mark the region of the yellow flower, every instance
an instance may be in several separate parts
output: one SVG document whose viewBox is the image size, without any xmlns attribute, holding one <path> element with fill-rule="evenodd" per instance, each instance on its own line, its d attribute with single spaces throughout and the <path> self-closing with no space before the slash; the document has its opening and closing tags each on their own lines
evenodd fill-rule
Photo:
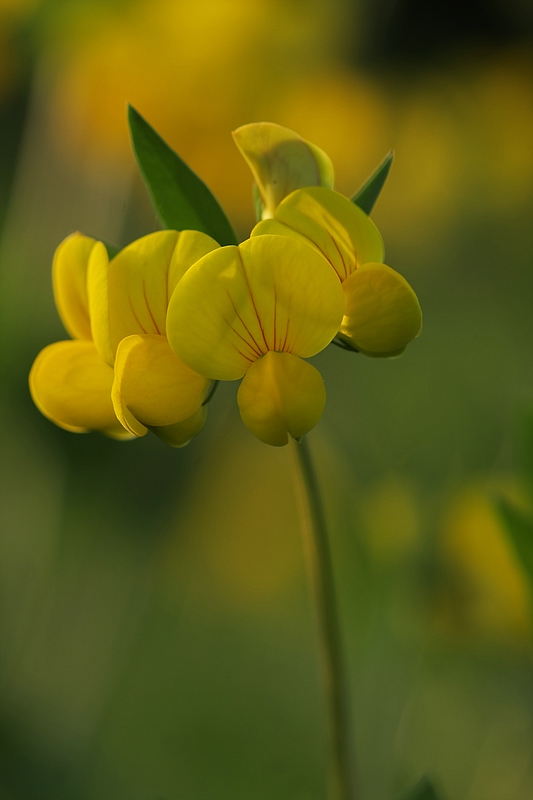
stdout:
<svg viewBox="0 0 533 800">
<path fill-rule="evenodd" d="M 72 340 L 56 342 L 43 349 L 34 362 L 29 377 L 30 390 L 35 404 L 44 415 L 64 429 L 75 432 L 98 430 L 117 438 L 129 438 L 129 434 L 117 420 L 111 399 L 111 390 L 113 382 L 113 368 L 101 359 L 93 340 L 89 315 L 89 304 L 87 280 L 89 258 L 97 243 L 94 239 L 76 233 L 64 240 L 57 249 L 54 258 L 52 271 L 55 302 L 62 321 Z"/>
<path fill-rule="evenodd" d="M 76 431 L 99 430 L 121 438 L 145 435 L 149 428 L 168 444 L 179 447 L 187 443 L 204 425 L 207 412 L 203 404 L 210 382 L 191 370 L 172 353 L 165 335 L 167 305 L 175 286 L 191 264 L 218 245 L 212 238 L 195 231 L 160 231 L 133 242 L 110 261 L 104 244 L 79 235 L 66 240 L 58 248 L 54 262 L 54 287 L 57 306 L 67 329 L 78 341 L 58 343 L 45 348 L 35 361 L 30 377 L 31 394 L 41 411 L 60 426 Z"/>
<path fill-rule="evenodd" d="M 129 245 L 110 261 L 105 247 L 99 242 L 92 253 L 89 274 L 91 323 L 96 346 L 103 360 L 114 365 L 114 379 L 111 396 L 115 412 L 122 425 L 132 434 L 143 437 L 149 428 L 166 442 L 177 447 L 182 446 L 201 430 L 206 421 L 207 409 L 203 404 L 209 388 L 209 381 L 182 363 L 171 351 L 165 334 L 167 309 L 174 289 L 189 267 L 202 256 L 220 246 L 211 238 L 202 232 L 165 230 L 147 235 Z"/>
<path fill-rule="evenodd" d="M 251 169 L 261 198 L 263 219 L 271 218 L 280 202 L 293 191 L 299 188 L 311 186 L 321 186 L 332 187 L 334 178 L 333 166 L 327 154 L 289 129 L 276 124 L 263 122 L 244 125 L 233 132 L 234 141 Z"/>
<path fill-rule="evenodd" d="M 263 442 L 277 446 L 286 445 L 289 434 L 298 439 L 319 422 L 325 403 L 324 384 L 318 371 L 304 360 L 326 347 L 337 332 L 343 313 L 344 299 L 340 283 L 322 256 L 312 251 L 308 246 L 285 237 L 267 235 L 248 240 L 238 246 L 224 247 L 208 254 L 191 267 L 176 288 L 169 305 L 167 323 L 167 334 L 172 349 L 184 363 L 207 378 L 233 381 L 244 376 L 237 397 L 242 419 L 249 429 Z"/>
<path fill-rule="evenodd" d="M 361 209 L 341 194 L 324 187 L 310 187 L 294 191 L 277 206 L 272 219 L 261 220 L 253 230 L 251 236 L 258 237 L 267 234 L 284 235 L 304 242 L 326 258 L 341 281 L 345 299 L 345 309 L 338 337 L 355 349 L 371 356 L 384 356 L 399 355 L 408 343 L 420 333 L 422 318 L 417 297 L 408 283 L 401 275 L 383 263 L 384 251 L 382 239 L 374 223 Z"/>
</svg>

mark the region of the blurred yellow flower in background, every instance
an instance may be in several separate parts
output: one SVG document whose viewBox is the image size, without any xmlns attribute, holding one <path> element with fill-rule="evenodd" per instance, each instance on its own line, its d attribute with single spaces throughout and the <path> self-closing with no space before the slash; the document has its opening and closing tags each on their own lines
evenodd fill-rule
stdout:
<svg viewBox="0 0 533 800">
<path fill-rule="evenodd" d="M 349 195 L 392 146 L 398 155 L 389 188 L 378 206 L 377 218 L 386 236 L 413 244 L 446 228 L 477 208 L 500 212 L 522 206 L 532 194 L 533 158 L 527 135 L 533 120 L 533 83 L 528 51 L 512 47 L 491 59 L 457 56 L 409 80 L 363 72 L 339 59 L 339 47 L 351 16 L 341 0 L 307 2 L 303 14 L 298 2 L 230 0 L 133 0 L 127 3 L 92 2 L 47 9 L 51 21 L 39 28 L 44 68 L 38 81 L 47 88 L 48 125 L 63 157 L 89 175 L 129 173 L 132 169 L 124 107 L 130 101 L 208 183 L 241 231 L 251 223 L 250 188 L 245 169 L 226 134 L 246 120 L 275 119 L 328 152 L 336 169 L 339 190 Z M 5 0 L 0 10 L 0 30 L 6 45 L 0 49 L 7 66 L 0 65 L 0 83 L 12 81 L 12 41 L 17 25 L 39 6 L 36 0 Z"/>
<path fill-rule="evenodd" d="M 62 21 L 55 38 L 53 59 L 55 74 L 51 111 L 55 130 L 62 146 L 75 157 L 108 164 L 111 168 L 129 167 L 131 160 L 124 110 L 126 103 L 134 105 L 207 181 L 235 220 L 248 217 L 249 190 L 245 170 L 226 133 L 249 119 L 271 117 L 286 83 L 333 53 L 341 4 L 320 2 L 308 5 L 303 15 L 298 4 L 274 0 L 204 0 L 176 2 L 172 0 L 138 0 L 123 7 L 109 8 L 96 4 L 77 16 L 75 10 Z"/>
<path fill-rule="evenodd" d="M 284 90 L 279 93 L 275 119 L 311 141 L 319 143 L 321 148 L 329 154 L 335 168 L 336 189 L 349 197 L 370 171 L 396 143 L 391 103 L 386 90 L 376 79 L 338 63 L 331 65 L 326 61 L 311 73 L 290 81 Z"/>
<path fill-rule="evenodd" d="M 490 484 L 476 484 L 463 488 L 451 503 L 444 518 L 440 548 L 442 559 L 448 573 L 448 587 L 438 606 L 438 617 L 443 630 L 457 634 L 501 641 L 526 641 L 531 634 L 531 599 L 528 581 L 509 540 L 508 535 L 495 507 L 494 498 L 495 490 L 521 499 L 521 491 L 507 481 Z"/>
<path fill-rule="evenodd" d="M 407 481 L 399 477 L 392 476 L 368 487 L 361 498 L 362 530 L 370 552 L 379 563 L 389 564 L 410 556 L 420 543 L 420 512 L 413 486 Z"/>
</svg>

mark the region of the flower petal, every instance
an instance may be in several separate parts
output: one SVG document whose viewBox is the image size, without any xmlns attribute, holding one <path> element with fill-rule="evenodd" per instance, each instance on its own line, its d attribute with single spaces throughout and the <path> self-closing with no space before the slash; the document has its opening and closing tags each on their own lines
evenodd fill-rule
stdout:
<svg viewBox="0 0 533 800">
<path fill-rule="evenodd" d="M 137 436 L 145 434 L 147 428 L 173 425 L 183 421 L 195 414 L 202 404 L 209 386 L 209 381 L 194 372 L 174 355 L 165 337 L 154 335 L 133 335 L 122 339 L 117 350 L 112 398 L 117 416 L 126 427 Z"/>
<path fill-rule="evenodd" d="M 183 230 L 179 234 L 177 243 L 173 253 L 168 273 L 168 287 L 169 297 L 171 297 L 176 286 L 188 269 L 201 258 L 208 253 L 221 247 L 213 238 L 202 232 L 194 230 Z"/>
<path fill-rule="evenodd" d="M 380 233 L 370 218 L 357 206 L 344 196 L 332 190 L 321 187 L 311 187 L 293 192 L 277 207 L 274 217 L 275 221 L 288 227 L 298 234 L 305 236 L 313 246 L 321 252 L 334 268 L 342 282 L 361 265 L 368 262 L 381 262 L 385 254 Z M 282 233 L 283 229 L 274 230 L 271 223 L 267 220 L 258 223 L 251 233 L 253 237 L 267 233 Z"/>
<path fill-rule="evenodd" d="M 165 230 L 150 234 L 137 240 L 125 248 L 107 265 L 101 251 L 91 260 L 89 279 L 89 289 L 94 337 L 100 352 L 109 361 L 110 355 L 114 355 L 120 341 L 127 336 L 135 334 L 147 334 L 164 335 L 168 302 L 177 283 L 190 266 L 202 256 L 219 246 L 212 238 L 198 231 L 185 231 L 181 232 Z"/>
<path fill-rule="evenodd" d="M 295 239 L 305 244 L 313 249 L 322 256 L 324 255 L 318 246 L 307 236 L 275 218 L 264 219 L 255 225 L 251 233 L 251 238 L 261 235 L 273 235 L 284 236 Z"/>
<path fill-rule="evenodd" d="M 164 442 L 169 445 L 176 448 L 180 448 L 186 445 L 195 436 L 202 430 L 206 422 L 208 413 L 207 406 L 201 406 L 193 415 L 182 421 L 171 425 L 159 427 L 150 427 L 150 430 Z"/>
<path fill-rule="evenodd" d="M 52 271 L 52 276 L 55 302 L 62 321 L 68 333 L 75 339 L 92 340 L 89 316 L 89 311 L 87 287 L 87 272 L 90 254 L 96 242 L 91 238 L 78 233 L 74 233 L 63 241 L 57 248 L 54 255 Z"/>
<path fill-rule="evenodd" d="M 36 405 L 45 416 L 64 429 L 75 432 L 85 432 L 91 430 L 97 430 L 118 438 L 129 438 L 128 434 L 120 424 L 114 412 L 111 397 L 111 391 L 113 380 L 113 370 L 101 360 L 92 342 L 78 340 L 57 342 L 46 347 L 37 357 L 31 369 L 29 380 L 32 397 Z"/>
<path fill-rule="evenodd" d="M 324 186 L 332 188 L 334 179 L 333 166 L 327 154 L 289 129 L 276 124 L 263 122 L 244 125 L 233 132 L 233 138 L 238 148 L 250 167 L 259 190 L 264 207 L 263 218 L 272 217 L 278 204 L 289 194 L 298 188 L 310 186 Z"/>
<path fill-rule="evenodd" d="M 287 237 L 265 235 L 248 240 L 237 247 L 225 247 L 208 254 L 191 268 L 177 286 L 169 305 L 167 324 L 167 335 L 174 353 L 194 370 L 212 379 L 231 380 L 240 378 L 254 361 L 269 350 L 290 352 L 307 358 L 323 349 L 333 338 L 342 319 L 344 299 L 341 285 L 325 260 L 308 246 Z"/>
<path fill-rule="evenodd" d="M 341 334 L 348 337 L 358 349 L 370 355 L 395 355 L 420 333 L 422 321 L 421 309 L 416 295 L 406 280 L 398 273 L 384 264 L 370 263 L 362 266 L 343 283 L 346 299 L 345 314 L 340 330 Z"/>
<path fill-rule="evenodd" d="M 252 433 L 265 443 L 276 446 L 282 446 L 288 443 L 288 434 L 298 439 L 314 427 L 320 419 L 325 405 L 326 395 L 324 384 L 320 373 L 312 365 L 289 353 L 277 353 L 269 352 L 251 366 L 240 385 L 237 397 L 242 420 Z"/>
<path fill-rule="evenodd" d="M 91 253 L 88 270 L 88 289 L 90 320 L 93 341 L 99 354 L 103 361 L 112 367 L 114 362 L 114 350 L 112 346 L 110 337 L 109 318 L 108 285 L 107 281 L 109 265 L 109 259 L 107 250 L 102 242 L 97 242 Z"/>
</svg>

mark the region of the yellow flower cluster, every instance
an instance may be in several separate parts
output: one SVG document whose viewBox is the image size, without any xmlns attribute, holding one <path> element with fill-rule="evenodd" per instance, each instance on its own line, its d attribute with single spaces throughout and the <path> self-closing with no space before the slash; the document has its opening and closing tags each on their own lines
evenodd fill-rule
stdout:
<svg viewBox="0 0 533 800">
<path fill-rule="evenodd" d="M 59 314 L 72 339 L 47 346 L 38 356 L 29 375 L 32 397 L 43 414 L 65 429 L 77 432 L 97 430 L 118 438 L 144 435 L 150 429 L 171 446 L 181 447 L 202 429 L 206 419 L 207 401 L 213 381 L 243 379 L 237 396 L 243 422 L 263 442 L 278 446 L 287 444 L 289 435 L 298 439 L 318 423 L 325 405 L 325 388 L 319 372 L 305 360 L 323 350 L 336 336 L 352 349 L 374 356 L 398 355 L 421 330 L 421 311 L 415 294 L 403 277 L 383 263 L 383 244 L 377 228 L 363 211 L 333 189 L 333 168 L 327 155 L 289 130 L 267 122 L 241 127 L 233 138 L 253 171 L 263 217 L 243 244 L 223 247 L 201 231 L 159 231 L 135 241 L 109 260 L 105 245 L 78 233 L 66 239 L 56 251 L 53 267 L 54 292 Z"/>
</svg>

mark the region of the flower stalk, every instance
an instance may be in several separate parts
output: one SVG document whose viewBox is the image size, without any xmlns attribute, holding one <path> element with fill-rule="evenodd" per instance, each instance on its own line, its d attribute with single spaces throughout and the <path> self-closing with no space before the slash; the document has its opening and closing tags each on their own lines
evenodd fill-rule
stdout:
<svg viewBox="0 0 533 800">
<path fill-rule="evenodd" d="M 301 442 L 291 439 L 291 452 L 295 487 L 298 501 L 303 539 L 309 578 L 315 609 L 322 675 L 324 685 L 328 733 L 328 800 L 357 800 L 350 714 L 350 700 L 345 671 L 331 555 L 324 509 L 318 480 L 306 437 L 302 437 Z"/>
</svg>

